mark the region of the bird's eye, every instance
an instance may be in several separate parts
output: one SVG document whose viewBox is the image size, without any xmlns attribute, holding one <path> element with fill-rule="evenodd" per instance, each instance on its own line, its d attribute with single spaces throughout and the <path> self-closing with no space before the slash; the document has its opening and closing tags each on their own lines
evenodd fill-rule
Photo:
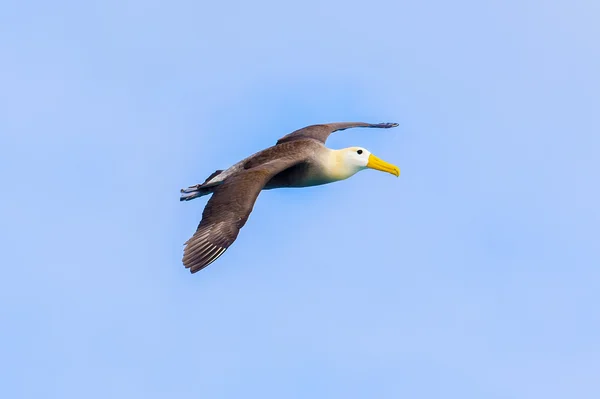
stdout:
<svg viewBox="0 0 600 399">
<path fill-rule="evenodd" d="M 357 149 L 357 152 L 359 155 L 363 153 L 363 150 L 359 149 L 358 151 Z"/>
</svg>

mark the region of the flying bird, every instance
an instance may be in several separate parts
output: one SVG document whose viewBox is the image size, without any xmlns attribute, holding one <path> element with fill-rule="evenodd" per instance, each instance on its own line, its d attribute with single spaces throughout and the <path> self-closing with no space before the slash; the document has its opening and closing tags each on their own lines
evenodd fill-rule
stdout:
<svg viewBox="0 0 600 399">
<path fill-rule="evenodd" d="M 400 176 L 399 167 L 386 162 L 360 147 L 352 147 L 336 150 L 327 148 L 324 144 L 331 133 L 355 127 L 380 128 L 398 127 L 398 123 L 384 123 L 374 124 L 359 122 L 342 122 L 308 126 L 290 133 L 279 139 L 275 145 L 258 152 L 237 163 L 225 170 L 218 170 L 213 173 L 201 184 L 197 184 L 181 190 L 180 201 L 188 201 L 205 195 L 212 194 L 204 209 L 201 220 L 194 235 L 185 243 L 183 262 L 184 266 L 194 273 L 206 267 L 220 257 L 232 244 L 245 224 L 261 191 L 275 188 L 316 186 L 346 179 L 360 171 L 369 168 Z"/>
</svg>

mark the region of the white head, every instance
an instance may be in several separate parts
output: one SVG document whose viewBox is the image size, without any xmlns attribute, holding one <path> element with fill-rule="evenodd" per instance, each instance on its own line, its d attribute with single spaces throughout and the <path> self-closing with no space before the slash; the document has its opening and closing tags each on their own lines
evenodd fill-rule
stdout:
<svg viewBox="0 0 600 399">
<path fill-rule="evenodd" d="M 396 176 L 399 176 L 400 172 L 399 168 L 394 165 L 388 163 L 375 156 L 365 149 L 360 147 L 351 147 L 334 151 L 335 155 L 335 162 L 334 173 L 339 180 L 347 178 L 362 170 L 369 168 L 378 170 L 390 173 Z"/>
</svg>

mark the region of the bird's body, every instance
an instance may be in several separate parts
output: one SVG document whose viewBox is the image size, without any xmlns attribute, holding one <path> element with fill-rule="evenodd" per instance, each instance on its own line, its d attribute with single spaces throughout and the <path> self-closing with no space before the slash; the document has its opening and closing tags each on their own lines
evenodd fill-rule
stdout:
<svg viewBox="0 0 600 399">
<path fill-rule="evenodd" d="M 205 207 L 201 221 L 195 234 L 186 242 L 183 263 L 193 273 L 213 262 L 231 245 L 246 222 L 260 191 L 278 188 L 315 186 L 343 180 L 368 167 L 399 175 L 398 168 L 381 160 L 362 148 L 352 147 L 340 150 L 333 150 L 325 147 L 325 141 L 331 132 L 352 127 L 365 127 L 388 128 L 398 124 L 369 124 L 358 122 L 349 122 L 309 126 L 289 134 L 278 140 L 276 145 L 255 153 L 225 170 L 218 170 L 209 176 L 204 183 L 182 189 L 181 201 L 186 201 L 209 194 L 213 195 Z"/>
</svg>

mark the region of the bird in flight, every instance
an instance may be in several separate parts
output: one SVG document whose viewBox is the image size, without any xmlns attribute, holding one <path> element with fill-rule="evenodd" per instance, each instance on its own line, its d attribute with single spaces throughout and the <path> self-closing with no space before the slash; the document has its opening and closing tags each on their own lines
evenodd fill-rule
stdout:
<svg viewBox="0 0 600 399">
<path fill-rule="evenodd" d="M 205 195 L 212 194 L 204 209 L 201 220 L 194 235 L 185 243 L 183 262 L 184 266 L 194 273 L 206 267 L 220 257 L 236 239 L 240 230 L 245 224 L 261 191 L 276 188 L 317 186 L 346 179 L 360 171 L 369 168 L 400 176 L 399 167 L 386 162 L 360 147 L 352 147 L 336 150 L 327 148 L 324 144 L 331 133 L 355 127 L 380 128 L 398 127 L 398 123 L 384 123 L 374 124 L 359 122 L 341 122 L 308 126 L 290 133 L 279 139 L 275 145 L 258 152 L 237 163 L 225 170 L 218 170 L 213 173 L 201 184 L 197 184 L 181 190 L 180 201 L 188 201 Z"/>
</svg>

